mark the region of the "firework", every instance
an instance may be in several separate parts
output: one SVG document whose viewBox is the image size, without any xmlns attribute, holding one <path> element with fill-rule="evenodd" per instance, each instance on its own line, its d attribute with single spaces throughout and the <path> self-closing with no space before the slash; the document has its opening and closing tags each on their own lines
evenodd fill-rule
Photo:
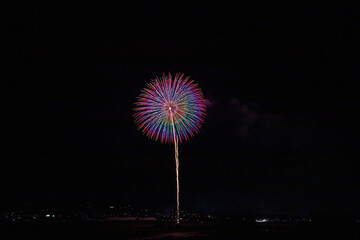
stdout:
<svg viewBox="0 0 360 240">
<path fill-rule="evenodd" d="M 166 143 L 174 144 L 175 150 L 176 171 L 177 193 L 177 222 L 179 222 L 179 179 L 178 170 L 179 166 L 178 151 L 178 144 L 188 139 L 198 132 L 204 120 L 205 114 L 205 101 L 201 90 L 193 80 L 189 81 L 190 76 L 184 78 L 184 74 L 176 74 L 174 79 L 170 73 L 167 75 L 163 74 L 161 78 L 157 77 L 148 84 L 138 97 L 134 107 L 135 112 L 134 117 L 139 129 L 151 139 L 160 141 Z"/>
</svg>

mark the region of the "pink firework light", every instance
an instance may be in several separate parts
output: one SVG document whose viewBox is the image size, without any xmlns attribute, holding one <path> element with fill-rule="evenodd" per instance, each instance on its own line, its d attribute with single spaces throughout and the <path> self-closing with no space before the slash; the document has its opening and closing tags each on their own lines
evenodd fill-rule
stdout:
<svg viewBox="0 0 360 240">
<path fill-rule="evenodd" d="M 195 82 L 188 77 L 184 78 L 184 74 L 177 73 L 174 78 L 170 73 L 167 75 L 163 74 L 161 78 L 157 77 L 148 83 L 137 98 L 134 109 L 136 113 L 134 115 L 135 121 L 138 125 L 138 129 L 140 130 L 151 139 L 158 140 L 165 143 L 174 144 L 175 150 L 176 173 L 177 191 L 177 210 L 176 219 L 179 224 L 179 174 L 178 143 L 186 141 L 196 133 L 198 132 L 201 126 L 204 121 L 206 109 L 206 103 L 202 91 Z"/>
</svg>

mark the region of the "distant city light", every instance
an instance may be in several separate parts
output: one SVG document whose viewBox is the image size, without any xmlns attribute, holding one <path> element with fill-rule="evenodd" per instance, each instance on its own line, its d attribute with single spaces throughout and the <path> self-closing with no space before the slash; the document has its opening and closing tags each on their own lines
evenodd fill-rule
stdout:
<svg viewBox="0 0 360 240">
<path fill-rule="evenodd" d="M 45 219 L 50 222 L 56 220 L 54 219 L 65 221 L 84 221 L 116 221 L 153 222 L 171 222 L 175 221 L 174 217 L 176 213 L 173 212 L 169 213 L 151 209 L 143 208 L 139 208 L 131 206 L 127 207 L 126 206 L 106 205 L 97 212 L 88 210 L 84 211 L 81 205 L 75 212 L 65 214 L 54 209 L 46 209 L 32 210 L 32 213 L 28 213 L 21 210 L 17 211 L 13 211 L 0 215 L 0 221 L 17 221 L 21 222 L 28 221 L 35 221 Z M 215 221 L 215 216 L 211 214 L 199 214 L 195 212 L 181 211 L 179 220 L 186 222 L 192 222 L 203 223 Z"/>
<path fill-rule="evenodd" d="M 268 219 L 264 218 L 262 219 L 258 219 L 254 220 L 258 223 L 261 223 L 268 222 Z"/>
</svg>

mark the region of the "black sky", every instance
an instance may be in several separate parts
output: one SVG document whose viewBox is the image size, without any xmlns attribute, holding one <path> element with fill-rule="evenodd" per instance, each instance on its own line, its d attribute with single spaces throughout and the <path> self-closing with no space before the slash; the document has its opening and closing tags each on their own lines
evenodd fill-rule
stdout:
<svg viewBox="0 0 360 240">
<path fill-rule="evenodd" d="M 160 4 L 144 0 L 140 5 L 132 4 L 40 5 L 13 3 L 2 7 L 0 11 L 2 39 L 1 48 L 1 60 L 0 195 L 2 208 L 26 202 L 36 204 L 121 203 L 170 208 L 175 207 L 175 173 L 172 147 L 148 140 L 137 130 L 132 117 L 133 102 L 148 81 L 164 72 L 184 72 L 198 83 L 209 102 L 206 121 L 199 134 L 180 147 L 181 207 L 221 213 L 255 212 L 263 213 L 310 214 L 315 211 L 325 211 L 334 213 L 359 214 L 360 207 L 358 87 L 355 87 L 360 75 L 358 66 L 359 34 L 358 5 L 353 3 L 314 3 L 310 1 L 300 4 L 256 4 L 251 1 L 233 4 L 219 4 L 175 3 Z"/>
</svg>

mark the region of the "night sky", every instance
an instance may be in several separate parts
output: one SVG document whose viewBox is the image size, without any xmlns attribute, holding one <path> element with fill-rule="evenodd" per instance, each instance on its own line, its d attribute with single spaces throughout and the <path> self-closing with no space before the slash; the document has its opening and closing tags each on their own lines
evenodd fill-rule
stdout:
<svg viewBox="0 0 360 240">
<path fill-rule="evenodd" d="M 173 146 L 151 141 L 138 130 L 133 120 L 133 103 L 146 83 L 163 73 L 185 73 L 198 83 L 208 101 L 206 120 L 199 133 L 179 147 L 180 169 L 180 209 L 194 209 L 220 214 L 260 213 L 309 215 L 317 211 L 339 214 L 360 214 L 359 111 L 358 88 L 354 86 L 360 78 L 359 57 L 359 5 L 341 2 L 318 4 L 305 0 L 301 5 L 289 4 L 257 4 L 252 1 L 226 5 L 221 1 L 216 4 L 178 3 L 159 4 L 154 1 L 142 1 L 141 4 L 114 4 L 57 5 L 49 3 L 40 5 L 13 3 L 2 6 L 0 12 L 1 42 L 0 87 L 0 204 L 3 209 L 26 203 L 37 205 L 105 204 L 112 203 L 175 209 L 176 203 L 175 163 Z"/>
</svg>

